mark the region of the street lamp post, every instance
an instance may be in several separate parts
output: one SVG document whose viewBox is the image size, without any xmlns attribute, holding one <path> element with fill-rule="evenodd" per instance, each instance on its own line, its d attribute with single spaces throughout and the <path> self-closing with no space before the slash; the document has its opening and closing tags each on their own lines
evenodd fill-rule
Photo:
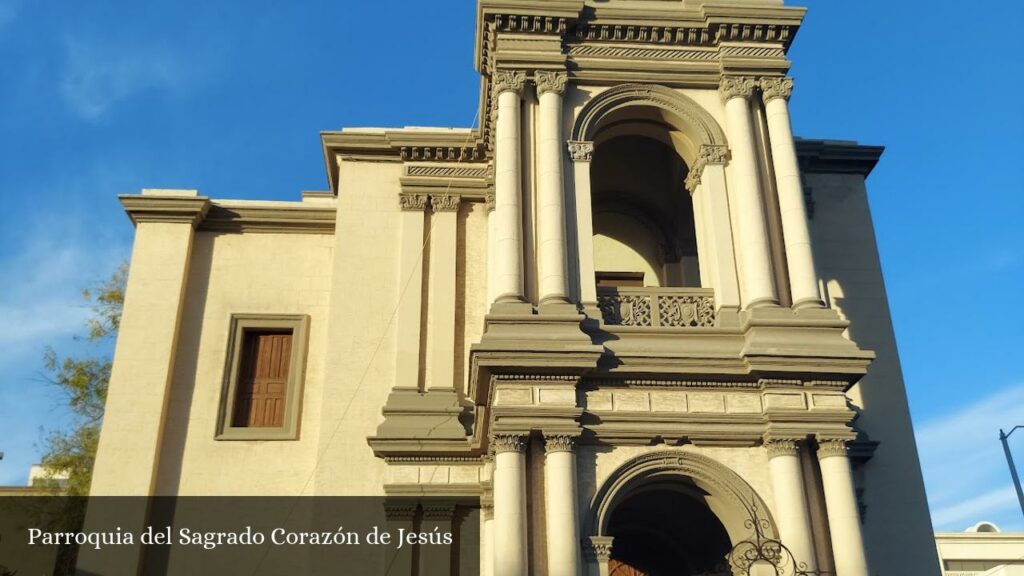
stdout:
<svg viewBox="0 0 1024 576">
<path fill-rule="evenodd" d="M 1006 457 L 1017 494 L 1019 504 L 1024 514 L 1024 491 L 1022 491 L 1021 483 L 1012 456 L 1008 443 L 1009 436 L 1015 431 L 1020 428 L 1024 428 L 1024 426 L 1017 425 L 1007 433 L 1000 429 L 1000 438 Z"/>
</svg>

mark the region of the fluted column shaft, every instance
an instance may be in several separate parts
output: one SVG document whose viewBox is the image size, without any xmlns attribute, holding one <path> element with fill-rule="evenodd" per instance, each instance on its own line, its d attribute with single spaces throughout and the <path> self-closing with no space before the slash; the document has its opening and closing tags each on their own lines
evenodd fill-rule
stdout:
<svg viewBox="0 0 1024 576">
<path fill-rule="evenodd" d="M 545 504 L 548 574 L 552 576 L 580 576 L 579 528 L 576 503 L 577 499 L 576 457 L 574 451 L 575 438 L 570 436 L 557 435 L 545 437 Z"/>
<path fill-rule="evenodd" d="M 494 507 L 494 523 L 493 548 L 494 566 L 493 575 L 498 576 L 521 576 L 527 573 L 527 519 L 525 467 L 526 469 L 525 437 L 516 435 L 497 435 L 492 441 L 495 453 L 495 465 L 493 477 Z"/>
<path fill-rule="evenodd" d="M 720 92 L 725 103 L 727 133 L 732 155 L 730 189 L 737 205 L 737 223 L 739 235 L 739 249 L 742 273 L 741 286 L 741 300 L 744 308 L 750 308 L 778 303 L 772 275 L 771 257 L 760 184 L 749 99 L 755 86 L 754 80 L 746 77 L 728 77 L 723 79 Z"/>
<path fill-rule="evenodd" d="M 845 440 L 819 440 L 818 455 L 832 544 L 833 556 L 837 576 L 869 576 L 853 479 Z"/>
<path fill-rule="evenodd" d="M 775 509 L 781 540 L 792 552 L 798 568 L 813 573 L 817 568 L 810 516 L 799 455 L 799 443 L 794 440 L 770 440 L 764 444 L 769 454 L 769 465 L 775 500 Z"/>
<path fill-rule="evenodd" d="M 495 91 L 499 105 L 495 125 L 495 246 L 494 263 L 495 297 L 497 302 L 517 302 L 523 299 L 523 280 L 521 208 L 521 136 L 520 120 L 521 96 L 526 74 L 520 71 L 502 71 L 495 74 Z"/>
<path fill-rule="evenodd" d="M 788 78 L 770 78 L 761 81 L 773 161 L 792 299 L 794 308 L 823 306 L 819 290 L 811 244 L 802 184 L 788 109 L 788 99 L 792 90 L 792 80 Z"/>
<path fill-rule="evenodd" d="M 563 72 L 537 72 L 535 76 L 539 99 L 538 160 L 539 280 L 540 302 L 566 302 L 568 293 L 566 264 L 565 215 L 563 183 L 562 110 L 564 93 L 568 76 Z"/>
</svg>

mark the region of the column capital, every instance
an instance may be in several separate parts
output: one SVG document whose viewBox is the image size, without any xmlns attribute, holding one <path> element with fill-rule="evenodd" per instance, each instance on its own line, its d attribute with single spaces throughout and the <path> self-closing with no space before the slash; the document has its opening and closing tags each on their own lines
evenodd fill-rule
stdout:
<svg viewBox="0 0 1024 576">
<path fill-rule="evenodd" d="M 719 92 L 723 102 L 727 101 L 734 98 L 749 98 L 757 86 L 757 82 L 755 78 L 746 76 L 726 76 L 720 81 Z"/>
<path fill-rule="evenodd" d="M 591 536 L 583 541 L 584 554 L 590 559 L 596 560 L 600 563 L 608 562 L 611 558 L 614 537 L 608 536 Z"/>
<path fill-rule="evenodd" d="M 399 193 L 399 202 L 402 211 L 421 211 L 425 210 L 427 204 L 428 196 L 425 194 Z"/>
<path fill-rule="evenodd" d="M 494 211 L 496 204 L 495 195 L 492 191 L 492 193 L 485 193 L 485 204 L 487 212 L 489 213 Z"/>
<path fill-rule="evenodd" d="M 567 86 L 568 76 L 566 72 L 548 71 L 537 71 L 534 75 L 534 79 L 537 89 L 538 97 L 548 92 L 552 92 L 560 95 L 564 95 Z"/>
<path fill-rule="evenodd" d="M 583 161 L 587 162 L 591 161 L 594 149 L 594 144 L 590 141 L 573 141 L 569 140 L 567 144 L 570 157 L 574 162 L 579 162 Z"/>
<path fill-rule="evenodd" d="M 526 449 L 526 436 L 521 434 L 494 434 L 491 439 L 491 447 L 495 454 L 507 452 L 514 452 L 523 453 Z"/>
<path fill-rule="evenodd" d="M 457 212 L 461 199 L 460 195 L 454 194 L 444 194 L 436 196 L 432 195 L 430 199 L 433 212 Z"/>
<path fill-rule="evenodd" d="M 832 457 L 848 457 L 848 447 L 849 439 L 837 438 L 817 437 L 817 442 L 818 445 L 817 454 L 818 459 L 821 460 Z"/>
<path fill-rule="evenodd" d="M 497 95 L 507 91 L 515 92 L 517 95 L 521 95 L 526 81 L 526 73 L 521 70 L 500 70 L 495 73 L 493 77 L 494 83 L 494 93 Z"/>
<path fill-rule="evenodd" d="M 557 434 L 549 435 L 545 434 L 544 438 L 545 442 L 545 452 L 549 454 L 557 452 L 573 452 L 578 437 L 566 434 Z"/>
<path fill-rule="evenodd" d="M 793 87 L 793 79 L 789 77 L 769 77 L 767 78 L 761 78 L 759 83 L 762 93 L 762 97 L 765 104 L 775 99 L 780 98 L 788 101 L 792 93 Z"/>
<path fill-rule="evenodd" d="M 690 168 L 685 183 L 686 188 L 692 195 L 701 183 L 701 178 L 704 168 L 710 164 L 716 164 L 723 165 L 727 164 L 730 157 L 730 153 L 728 147 L 721 145 L 702 145 L 697 159 Z"/>
<path fill-rule="evenodd" d="M 798 439 L 773 438 L 771 439 L 766 439 L 763 444 L 768 453 L 769 459 L 782 456 L 798 456 L 800 447 Z"/>
</svg>

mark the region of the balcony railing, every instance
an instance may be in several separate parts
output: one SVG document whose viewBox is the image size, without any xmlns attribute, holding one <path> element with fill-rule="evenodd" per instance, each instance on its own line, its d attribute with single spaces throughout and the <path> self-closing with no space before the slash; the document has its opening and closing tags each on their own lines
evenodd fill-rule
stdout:
<svg viewBox="0 0 1024 576">
<path fill-rule="evenodd" d="M 600 287 L 598 291 L 598 305 L 605 325 L 640 327 L 703 328 L 713 327 L 715 323 L 714 293 L 712 289 L 692 288 L 646 288 Z"/>
</svg>

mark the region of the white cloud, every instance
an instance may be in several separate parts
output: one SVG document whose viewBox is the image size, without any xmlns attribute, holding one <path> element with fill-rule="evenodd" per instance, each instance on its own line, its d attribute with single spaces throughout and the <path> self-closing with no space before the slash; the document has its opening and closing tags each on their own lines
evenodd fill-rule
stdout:
<svg viewBox="0 0 1024 576">
<path fill-rule="evenodd" d="M 127 42 L 112 42 L 68 37 L 66 44 L 67 60 L 60 79 L 60 92 L 67 105 L 80 117 L 87 120 L 95 120 L 107 113 L 115 104 L 147 91 L 178 91 L 187 85 L 190 72 L 174 54 L 156 44 L 143 46 Z"/>
<path fill-rule="evenodd" d="M 998 434 L 1000 427 L 1009 428 L 1016 424 L 1024 423 L 1024 385 L 1018 385 L 1001 390 L 943 417 L 926 422 L 917 428 L 916 434 L 935 528 L 941 530 L 959 530 L 980 520 L 1007 520 L 1020 523 L 1015 494 Z"/>
</svg>

